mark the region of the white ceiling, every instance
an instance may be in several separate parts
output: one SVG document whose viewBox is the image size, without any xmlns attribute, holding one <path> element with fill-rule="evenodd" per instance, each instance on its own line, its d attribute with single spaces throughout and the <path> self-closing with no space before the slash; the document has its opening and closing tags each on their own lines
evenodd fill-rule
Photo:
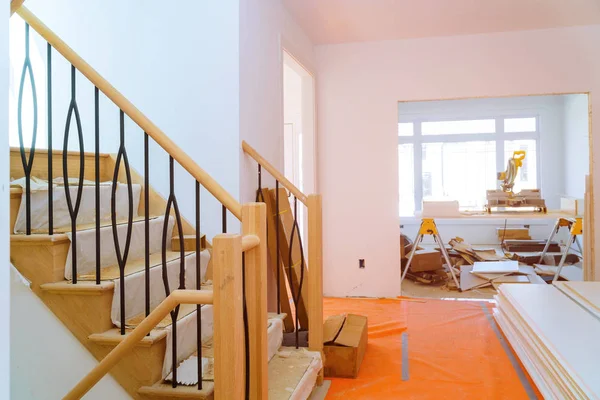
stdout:
<svg viewBox="0 0 600 400">
<path fill-rule="evenodd" d="M 283 0 L 286 7 L 316 45 L 323 44 L 446 36 L 551 28 L 583 25 L 600 24 L 600 0 Z"/>
</svg>

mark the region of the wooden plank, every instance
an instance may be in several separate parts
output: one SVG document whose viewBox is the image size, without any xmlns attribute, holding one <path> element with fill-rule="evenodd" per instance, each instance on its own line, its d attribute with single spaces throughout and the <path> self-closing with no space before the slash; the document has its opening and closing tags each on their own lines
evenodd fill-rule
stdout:
<svg viewBox="0 0 600 400">
<path fill-rule="evenodd" d="M 290 239 L 294 223 L 293 213 L 285 189 L 279 188 L 279 198 L 280 250 L 280 255 L 286 271 L 292 270 L 291 283 L 292 298 L 297 297 L 302 275 L 304 279 L 296 310 L 298 317 L 301 329 L 309 329 L 307 308 L 308 292 L 306 260 L 302 264 L 302 254 L 299 237 L 299 233 L 296 229 L 291 251 L 291 261 L 290 258 Z M 271 189 L 272 195 L 275 199 L 275 190 Z"/>
<path fill-rule="evenodd" d="M 214 370 L 215 378 L 215 400 L 242 400 L 244 396 L 245 385 L 244 362 L 244 340 L 242 286 L 242 265 L 241 236 L 229 234 L 216 235 L 213 241 L 214 275 L 213 283 L 214 297 L 214 344 L 215 366 Z"/>
<path fill-rule="evenodd" d="M 323 319 L 323 242 L 322 238 L 323 234 L 322 217 L 322 200 L 321 195 L 309 195 L 308 200 L 308 254 L 309 258 L 308 279 L 308 290 L 309 344 L 309 350 L 323 353 L 324 334 Z M 321 371 L 317 382 L 320 386 L 323 381 L 323 371 Z"/>
<path fill-rule="evenodd" d="M 184 235 L 183 239 L 184 245 L 184 251 L 196 251 L 196 235 L 194 234 L 192 235 Z M 179 236 L 172 237 L 172 251 L 180 251 L 181 241 Z M 201 234 L 200 243 L 201 251 L 206 249 L 206 236 Z"/>
<path fill-rule="evenodd" d="M 267 323 L 267 246 L 266 205 L 262 203 L 243 204 L 242 211 L 242 235 L 256 235 L 259 241 L 258 245 L 245 252 L 245 287 L 248 335 L 249 355 L 250 362 L 248 378 L 250 382 L 249 396 L 250 400 L 260 400 L 268 397 L 268 380 L 267 331 L 265 327 Z"/>
<path fill-rule="evenodd" d="M 262 196 L 267 207 L 267 216 L 268 246 L 270 261 L 269 265 L 273 276 L 276 281 L 278 270 L 280 275 L 279 288 L 279 303 L 281 312 L 286 314 L 284 321 L 284 328 L 286 332 L 294 332 L 294 324 L 291 307 L 290 299 L 286 283 L 287 279 L 287 272 L 280 254 L 279 265 L 277 265 L 277 251 L 276 224 L 278 221 L 274 196 L 272 191 L 268 189 L 262 189 Z"/>
</svg>

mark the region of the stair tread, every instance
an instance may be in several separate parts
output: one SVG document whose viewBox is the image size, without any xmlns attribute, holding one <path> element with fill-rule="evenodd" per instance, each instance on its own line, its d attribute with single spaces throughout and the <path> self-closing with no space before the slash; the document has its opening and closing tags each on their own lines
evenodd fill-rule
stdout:
<svg viewBox="0 0 600 400">
<path fill-rule="evenodd" d="M 89 340 L 98 344 L 116 346 L 129 335 L 132 331 L 131 329 L 127 329 L 125 335 L 121 335 L 120 328 L 114 328 L 102 333 L 93 334 L 88 337 Z M 166 337 L 167 333 L 165 329 L 154 329 L 137 344 L 138 346 L 149 347 Z"/>
<path fill-rule="evenodd" d="M 198 390 L 198 385 L 190 386 L 179 385 L 174 389 L 170 383 L 158 383 L 151 386 L 147 386 L 141 387 L 137 392 L 148 397 L 162 398 L 187 399 L 212 399 L 214 392 L 214 383 L 203 381 L 203 385 L 202 390 Z"/>
<path fill-rule="evenodd" d="M 311 352 L 303 348 L 298 349 L 291 347 L 281 347 L 279 351 L 268 364 L 269 386 L 269 400 L 285 400 L 289 399 L 293 392 L 290 392 L 290 389 L 296 390 L 302 384 L 309 384 L 311 380 L 303 381 L 307 373 L 312 373 L 316 379 L 318 372 L 322 367 L 322 363 L 320 353 L 316 352 Z M 310 366 L 315 362 L 319 362 L 318 369 L 311 369 Z"/>
<path fill-rule="evenodd" d="M 128 261 L 125 266 L 125 277 L 145 270 L 145 258 L 142 258 Z M 105 267 L 101 269 L 101 281 L 111 281 L 120 278 L 120 270 L 118 265 L 110 265 L 112 266 Z M 156 253 L 150 254 L 150 268 L 162 266 L 162 253 Z M 176 260 L 180 258 L 180 252 L 170 251 L 166 251 L 166 261 L 169 262 Z M 96 279 L 95 271 L 94 273 L 82 274 L 78 274 L 78 280 L 85 281 L 91 281 Z M 185 257 L 194 254 L 194 252 L 185 252 Z"/>
<path fill-rule="evenodd" d="M 90 294 L 108 291 L 114 289 L 114 283 L 111 281 L 106 281 L 99 284 L 90 281 L 73 284 L 69 281 L 63 281 L 65 282 L 48 283 L 40 285 L 41 290 L 47 292 L 58 294 L 79 294 L 90 293 Z"/>
</svg>

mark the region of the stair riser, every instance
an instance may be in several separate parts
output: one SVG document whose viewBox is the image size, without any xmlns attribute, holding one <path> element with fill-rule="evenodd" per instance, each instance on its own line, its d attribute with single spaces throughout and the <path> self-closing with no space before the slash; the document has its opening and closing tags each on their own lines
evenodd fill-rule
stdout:
<svg viewBox="0 0 600 400">
<path fill-rule="evenodd" d="M 31 282 L 32 287 L 38 287 L 43 284 L 64 281 L 64 265 L 70 246 L 68 239 L 61 241 L 47 241 L 39 243 L 11 241 L 10 252 L 10 258 L 11 262 L 19 271 L 24 276 Z"/>
<path fill-rule="evenodd" d="M 197 315 L 195 311 L 177 322 L 177 355 L 178 364 L 191 356 L 197 349 Z M 202 316 L 201 320 L 202 332 L 202 340 L 203 342 L 211 338 L 213 334 L 213 305 L 204 305 L 201 310 Z M 166 341 L 166 347 L 162 373 L 162 378 L 164 378 L 172 371 L 172 330 L 169 326 Z"/>
<path fill-rule="evenodd" d="M 93 273 L 96 268 L 96 235 L 95 230 L 87 230 L 77 232 L 77 268 L 78 274 L 84 274 Z M 117 259 L 112 229 L 112 225 L 100 229 L 101 268 L 117 264 Z M 145 221 L 139 221 L 132 224 L 131 243 L 129 251 L 128 260 L 142 259 L 145 255 Z M 162 236 L 164 217 L 149 220 L 150 232 L 150 253 L 160 252 L 162 248 Z M 118 236 L 121 250 L 123 254 L 128 228 L 127 224 L 120 224 L 117 227 Z M 72 247 L 65 261 L 64 277 L 69 281 L 72 277 Z M 167 237 L 167 246 L 171 246 L 171 240 L 174 222 L 174 218 L 170 217 L 168 226 Z"/>
<path fill-rule="evenodd" d="M 140 272 L 125 277 L 125 318 L 126 320 L 145 313 L 145 272 Z M 152 310 L 166 298 L 161 266 L 150 268 L 150 306 Z M 185 257 L 185 289 L 196 289 L 196 255 L 192 254 Z M 178 259 L 167 263 L 167 273 L 170 291 L 175 290 L 179 288 L 180 264 L 180 260 Z M 120 327 L 120 280 L 115 280 L 114 298 L 113 300 L 111 314 L 115 325 Z M 201 280 L 203 281 L 205 276 L 209 260 L 209 255 L 208 251 L 201 252 Z"/>
<path fill-rule="evenodd" d="M 48 217 L 48 192 L 44 190 L 31 192 L 31 228 L 33 233 L 48 233 L 49 222 Z M 67 205 L 64 187 L 54 187 L 53 192 L 53 226 L 56 231 L 71 230 L 71 220 Z M 77 225 L 80 226 L 95 223 L 95 186 L 84 186 L 82 191 L 81 202 L 77 218 Z M 111 205 L 112 185 L 102 185 L 99 190 L 100 196 L 100 220 L 104 223 L 111 221 Z M 127 186 L 119 183 L 116 193 L 116 213 L 118 221 L 128 218 L 128 193 Z M 19 202 L 19 210 L 13 228 L 14 234 L 26 232 L 26 209 L 25 192 L 20 200 L 14 199 L 13 202 Z M 141 189 L 141 185 L 132 185 L 134 218 L 138 216 Z M 76 199 L 78 190 L 76 185 L 71 185 L 69 190 L 73 203 Z"/>
</svg>

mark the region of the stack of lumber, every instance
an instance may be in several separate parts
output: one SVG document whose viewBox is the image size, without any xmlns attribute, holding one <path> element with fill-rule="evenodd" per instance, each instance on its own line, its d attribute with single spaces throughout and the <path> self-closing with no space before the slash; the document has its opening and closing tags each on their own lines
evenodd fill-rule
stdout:
<svg viewBox="0 0 600 400">
<path fill-rule="evenodd" d="M 498 228 L 496 229 L 499 242 L 502 242 L 506 240 L 531 240 L 531 237 L 529 233 L 529 229 L 525 227 L 521 227 L 519 228 Z"/>
<path fill-rule="evenodd" d="M 519 252 L 523 253 L 528 252 L 542 252 L 548 240 L 506 240 L 502 243 L 502 247 L 507 251 L 512 252 Z M 559 253 L 561 252 L 561 248 L 557 242 L 552 241 L 547 251 L 554 253 L 554 252 Z"/>
<path fill-rule="evenodd" d="M 568 282 L 557 286 L 547 285 L 502 285 L 496 298 L 497 304 L 494 315 L 508 340 L 541 393 L 547 399 L 600 399 L 600 379 L 598 379 L 598 358 L 600 354 L 600 319 L 588 310 L 600 311 L 600 282 Z"/>
</svg>

